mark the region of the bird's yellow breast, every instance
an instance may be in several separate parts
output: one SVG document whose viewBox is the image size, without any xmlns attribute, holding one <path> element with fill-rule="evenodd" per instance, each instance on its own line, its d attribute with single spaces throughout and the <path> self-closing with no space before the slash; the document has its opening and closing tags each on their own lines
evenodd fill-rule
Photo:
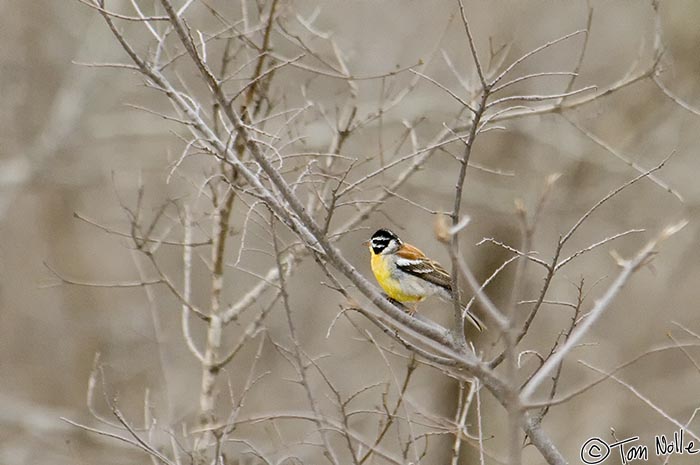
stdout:
<svg viewBox="0 0 700 465">
<path fill-rule="evenodd" d="M 374 275 L 377 281 L 385 292 L 390 298 L 400 302 L 419 302 L 425 299 L 426 295 L 417 295 L 414 293 L 410 293 L 405 289 L 400 280 L 395 277 L 395 269 L 392 265 L 391 259 L 384 256 L 372 253 L 371 262 L 371 267 Z"/>
</svg>

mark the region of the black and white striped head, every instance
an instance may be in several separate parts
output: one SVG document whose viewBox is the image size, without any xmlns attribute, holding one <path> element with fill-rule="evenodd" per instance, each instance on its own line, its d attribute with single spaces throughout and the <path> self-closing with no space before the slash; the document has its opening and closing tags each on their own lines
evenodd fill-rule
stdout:
<svg viewBox="0 0 700 465">
<path fill-rule="evenodd" d="M 390 254 L 396 252 L 401 247 L 402 243 L 401 239 L 391 231 L 387 229 L 378 229 L 372 236 L 369 242 L 369 246 L 372 250 L 374 254 Z"/>
</svg>

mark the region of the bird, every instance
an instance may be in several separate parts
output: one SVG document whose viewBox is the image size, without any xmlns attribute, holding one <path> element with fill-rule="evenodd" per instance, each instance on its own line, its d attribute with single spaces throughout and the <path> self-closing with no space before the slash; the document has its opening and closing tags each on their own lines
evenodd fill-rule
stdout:
<svg viewBox="0 0 700 465">
<path fill-rule="evenodd" d="M 394 233 L 388 229 L 383 228 L 376 231 L 367 242 L 371 257 L 371 268 L 377 281 L 384 291 L 389 299 L 399 303 L 407 309 L 409 314 L 413 316 L 417 309 L 417 304 L 432 295 L 437 295 L 445 300 L 452 301 L 454 297 L 451 275 L 436 261 L 429 258 L 415 246 L 404 242 Z M 473 314 L 467 313 L 468 320 L 481 332 L 483 324 Z"/>
</svg>

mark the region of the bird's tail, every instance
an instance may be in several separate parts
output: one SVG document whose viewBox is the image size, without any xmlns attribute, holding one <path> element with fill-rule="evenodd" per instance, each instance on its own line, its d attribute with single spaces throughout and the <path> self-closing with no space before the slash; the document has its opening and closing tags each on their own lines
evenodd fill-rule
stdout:
<svg viewBox="0 0 700 465">
<path fill-rule="evenodd" d="M 487 328 L 485 324 L 473 313 L 466 308 L 460 301 L 460 306 L 464 315 L 469 322 L 471 324 L 480 332 Z M 448 289 L 446 289 L 446 292 L 442 292 L 438 295 L 443 299 L 451 303 L 455 297 L 453 293 Z"/>
<path fill-rule="evenodd" d="M 471 312 L 470 311 L 466 311 L 466 308 L 462 308 L 463 312 L 466 312 L 466 319 L 480 332 L 486 329 L 486 325 L 475 315 Z"/>
</svg>

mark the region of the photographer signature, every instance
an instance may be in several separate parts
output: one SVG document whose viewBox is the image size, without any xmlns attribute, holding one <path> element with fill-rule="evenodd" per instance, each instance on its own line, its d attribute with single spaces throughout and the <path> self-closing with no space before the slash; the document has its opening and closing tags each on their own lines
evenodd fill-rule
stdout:
<svg viewBox="0 0 700 465">
<path fill-rule="evenodd" d="M 639 436 L 635 436 L 609 443 L 598 437 L 592 437 L 583 444 L 580 450 L 580 457 L 582 462 L 587 465 L 595 465 L 603 463 L 614 450 L 618 452 L 623 465 L 633 461 L 649 461 L 649 447 L 643 444 L 637 443 Z M 662 435 L 656 435 L 654 439 L 654 451 L 657 456 L 677 455 L 687 454 L 692 455 L 700 453 L 700 443 L 692 440 L 686 441 L 685 430 L 679 429 L 670 436 Z"/>
</svg>

